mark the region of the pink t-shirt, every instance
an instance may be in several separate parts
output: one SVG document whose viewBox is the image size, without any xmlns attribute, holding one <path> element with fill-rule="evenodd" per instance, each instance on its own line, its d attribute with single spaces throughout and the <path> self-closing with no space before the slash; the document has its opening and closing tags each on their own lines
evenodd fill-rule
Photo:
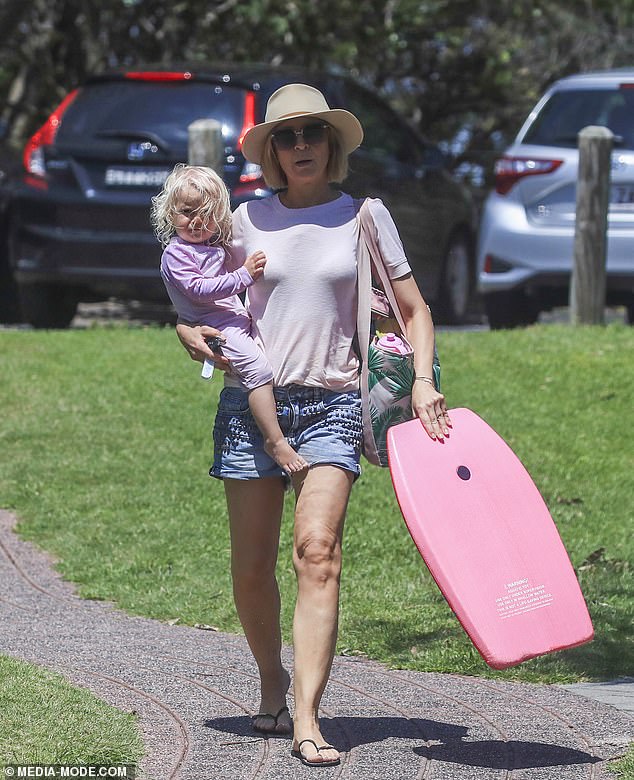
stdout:
<svg viewBox="0 0 634 780">
<path fill-rule="evenodd" d="M 359 389 L 358 362 L 353 345 L 356 328 L 356 213 L 358 205 L 347 193 L 330 202 L 309 208 L 287 209 L 276 196 L 243 204 L 234 211 L 233 224 L 232 268 L 243 264 L 247 256 L 259 249 L 265 252 L 267 260 L 264 275 L 247 290 L 247 307 L 252 318 L 253 330 L 259 337 L 273 370 L 275 385 L 296 384 L 345 391 Z M 371 200 L 370 209 L 377 227 L 378 240 L 391 279 L 406 275 L 410 270 L 397 229 L 388 211 L 380 200 Z"/>
</svg>

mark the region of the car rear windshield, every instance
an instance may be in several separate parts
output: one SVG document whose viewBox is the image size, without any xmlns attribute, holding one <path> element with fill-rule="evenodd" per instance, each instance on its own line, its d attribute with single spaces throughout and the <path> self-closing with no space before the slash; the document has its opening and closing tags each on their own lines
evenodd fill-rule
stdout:
<svg viewBox="0 0 634 780">
<path fill-rule="evenodd" d="M 614 145 L 619 148 L 634 148 L 634 89 L 616 89 L 610 90 L 605 89 L 564 91 L 554 93 L 541 110 L 522 139 L 522 143 L 561 147 L 576 147 L 578 143 L 577 136 L 580 130 L 589 125 L 596 125 L 609 127 L 615 135 Z"/>
<path fill-rule="evenodd" d="M 84 144 L 92 139 L 149 137 L 166 152 L 170 149 L 187 147 L 188 127 L 196 119 L 213 118 L 222 123 L 225 142 L 234 146 L 242 128 L 244 99 L 244 90 L 202 82 L 195 83 L 184 81 L 170 82 L 116 81 L 85 86 L 64 115 L 56 141 L 61 145 Z"/>
</svg>

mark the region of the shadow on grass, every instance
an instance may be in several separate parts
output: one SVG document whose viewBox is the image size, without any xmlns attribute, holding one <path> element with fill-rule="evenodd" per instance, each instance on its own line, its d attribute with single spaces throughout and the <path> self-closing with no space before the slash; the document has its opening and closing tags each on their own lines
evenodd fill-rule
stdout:
<svg viewBox="0 0 634 780">
<path fill-rule="evenodd" d="M 426 629 L 403 620 L 397 614 L 393 617 L 385 618 L 370 618 L 356 622 L 354 629 L 355 633 L 364 638 L 366 642 L 370 639 L 387 654 L 393 655 L 408 654 L 412 647 L 417 647 L 421 649 L 428 649 L 436 645 L 468 641 L 464 632 L 456 618 L 449 617 L 441 623 L 437 617 L 433 618 L 434 627 Z"/>
<path fill-rule="evenodd" d="M 469 731 L 465 726 L 431 720 L 390 717 L 349 717 L 343 716 L 335 719 L 321 718 L 320 722 L 325 738 L 346 752 L 355 748 L 392 739 L 406 739 L 417 743 L 424 742 L 429 744 L 414 744 L 411 751 L 419 757 L 435 761 L 467 766 L 510 770 L 598 763 L 601 759 L 586 752 L 559 745 L 538 742 L 490 740 L 466 741 Z M 237 737 L 260 738 L 252 729 L 250 718 L 242 716 L 208 719 L 203 724 L 208 728 Z M 270 735 L 276 738 L 290 740 L 289 735 Z M 386 762 L 390 758 L 386 752 Z"/>
<path fill-rule="evenodd" d="M 631 617 L 622 610 L 616 610 L 593 619 L 595 630 L 594 639 L 587 644 L 538 657 L 503 672 L 496 672 L 484 663 L 456 619 L 432 630 L 417 630 L 397 620 L 368 620 L 358 630 L 361 635 L 376 637 L 373 657 L 378 653 L 390 663 L 404 664 L 410 669 L 425 671 L 433 670 L 451 673 L 484 674 L 488 676 L 536 681 L 541 678 L 551 681 L 589 679 L 603 680 L 631 675 L 634 664 L 634 643 L 630 642 Z"/>
<path fill-rule="evenodd" d="M 593 641 L 581 646 L 542 657 L 533 662 L 538 670 L 543 673 L 563 673 L 571 678 L 580 679 L 586 678 L 598 680 L 607 680 L 631 675 L 634 664 L 634 645 L 631 641 L 631 616 L 616 610 L 612 615 L 603 615 L 600 620 L 593 619 L 595 634 Z"/>
<path fill-rule="evenodd" d="M 440 671 L 452 673 L 484 673 L 487 668 L 457 620 L 451 615 L 441 622 L 436 616 L 432 619 L 433 627 L 424 629 L 409 622 L 401 620 L 396 616 L 391 618 L 369 619 L 358 622 L 353 630 L 358 639 L 357 644 L 367 652 L 370 657 L 396 667 L 425 671 Z"/>
</svg>

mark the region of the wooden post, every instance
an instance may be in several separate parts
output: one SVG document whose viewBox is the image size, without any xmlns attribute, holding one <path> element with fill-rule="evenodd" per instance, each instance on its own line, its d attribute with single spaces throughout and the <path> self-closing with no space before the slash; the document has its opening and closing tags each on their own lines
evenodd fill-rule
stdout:
<svg viewBox="0 0 634 780">
<path fill-rule="evenodd" d="M 579 158 L 574 246 L 574 259 L 570 289 L 570 320 L 572 324 L 603 324 L 604 318 L 606 279 L 607 218 L 609 205 L 611 158 L 613 135 L 609 128 L 598 126 L 588 126 L 579 131 Z"/>
<path fill-rule="evenodd" d="M 190 165 L 203 166 L 213 168 L 222 178 L 224 171 L 224 144 L 222 136 L 222 124 L 215 119 L 201 119 L 195 121 L 188 126 L 188 161 Z"/>
</svg>

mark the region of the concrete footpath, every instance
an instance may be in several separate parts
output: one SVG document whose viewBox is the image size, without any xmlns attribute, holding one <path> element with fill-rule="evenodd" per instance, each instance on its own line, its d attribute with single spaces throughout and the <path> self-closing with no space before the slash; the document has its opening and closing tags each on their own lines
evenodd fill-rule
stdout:
<svg viewBox="0 0 634 780">
<path fill-rule="evenodd" d="M 109 604 L 78 599 L 71 586 L 56 574 L 47 556 L 13 534 L 14 516 L 0 510 L 0 653 L 52 668 L 120 709 L 137 713 L 148 753 L 141 765 L 142 777 L 206 780 L 288 780 L 311 777 L 315 772 L 290 756 L 290 738 L 261 738 L 251 730 L 250 717 L 259 703 L 255 667 L 243 638 L 127 616 Z M 623 754 L 634 735 L 634 681 L 564 687 L 503 682 L 463 676 L 390 670 L 366 660 L 337 657 L 324 701 L 322 723 L 327 738 L 343 752 L 341 766 L 318 770 L 319 777 L 364 780 L 520 779 L 613 778 L 606 762 Z M 286 663 L 291 666 L 290 650 L 286 650 Z"/>
</svg>

